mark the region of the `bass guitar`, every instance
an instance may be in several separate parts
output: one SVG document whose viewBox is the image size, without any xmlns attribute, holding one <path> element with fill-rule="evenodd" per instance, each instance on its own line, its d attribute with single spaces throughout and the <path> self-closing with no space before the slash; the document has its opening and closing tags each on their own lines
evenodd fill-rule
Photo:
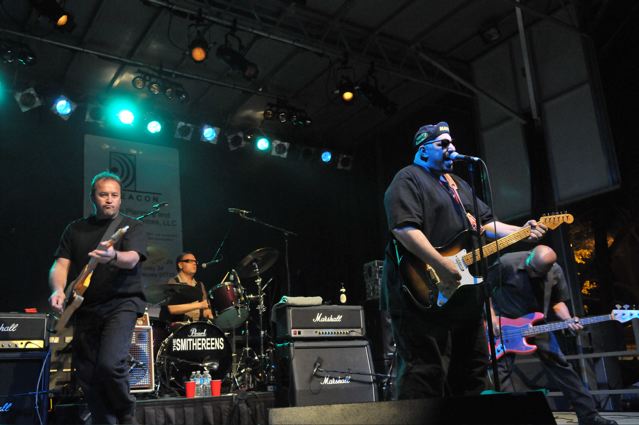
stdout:
<svg viewBox="0 0 639 425">
<path fill-rule="evenodd" d="M 442 247 L 436 248 L 439 253 L 455 264 L 462 277 L 459 287 L 453 288 L 444 288 L 438 275 L 430 265 L 426 264 L 413 255 L 407 252 L 400 258 L 399 267 L 403 280 L 403 290 L 416 305 L 423 309 L 429 309 L 433 307 L 443 307 L 461 286 L 479 284 L 484 280 L 480 277 L 475 277 L 469 272 L 469 267 L 479 261 L 480 257 L 479 248 L 468 253 L 463 247 L 468 239 L 468 231 L 464 231 L 458 235 L 449 243 Z M 529 237 L 531 233 L 530 227 L 524 227 L 517 231 L 481 247 L 485 258 L 513 244 Z M 564 213 L 543 216 L 537 221 L 550 229 L 555 229 L 563 223 L 571 223 L 575 220 L 571 214 Z"/>
<path fill-rule="evenodd" d="M 515 319 L 505 318 L 500 318 L 501 330 L 500 334 L 495 340 L 495 349 L 497 360 L 507 353 L 514 353 L 528 355 L 536 351 L 537 346 L 528 343 L 525 338 L 540 334 L 569 328 L 571 321 L 556 322 L 540 325 L 533 326 L 533 324 L 543 319 L 545 315 L 537 311 Z M 639 310 L 633 310 L 620 309 L 616 310 L 612 310 L 610 314 L 588 317 L 579 319 L 580 325 L 587 325 L 614 320 L 623 323 L 639 317 Z"/>
<path fill-rule="evenodd" d="M 84 301 L 83 295 L 89 287 L 92 275 L 98 264 L 99 264 L 95 258 L 91 257 L 89 261 L 84 267 L 77 277 L 69 284 L 68 288 L 71 289 L 71 294 L 67 294 L 65 306 L 56 324 L 55 331 L 57 333 L 66 327 L 71 317 Z M 128 230 L 130 226 L 124 226 L 116 231 L 106 242 L 106 247 L 99 245 L 98 248 L 108 248 L 116 244 L 124 235 Z"/>
</svg>

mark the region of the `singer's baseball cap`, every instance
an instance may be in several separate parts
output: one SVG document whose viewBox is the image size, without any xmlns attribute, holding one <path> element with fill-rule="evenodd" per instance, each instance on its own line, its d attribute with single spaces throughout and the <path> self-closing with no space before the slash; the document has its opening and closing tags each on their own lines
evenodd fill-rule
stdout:
<svg viewBox="0 0 639 425">
<path fill-rule="evenodd" d="M 449 126 L 447 122 L 440 122 L 437 124 L 430 124 L 420 127 L 414 137 L 414 147 L 418 147 L 424 144 L 431 143 L 439 140 L 446 139 L 452 141 L 452 137 L 450 135 L 450 131 Z"/>
</svg>

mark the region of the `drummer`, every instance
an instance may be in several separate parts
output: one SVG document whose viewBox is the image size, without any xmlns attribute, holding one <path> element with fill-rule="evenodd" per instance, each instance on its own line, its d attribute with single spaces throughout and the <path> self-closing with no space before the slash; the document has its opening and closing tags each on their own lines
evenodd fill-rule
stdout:
<svg viewBox="0 0 639 425">
<path fill-rule="evenodd" d="M 203 283 L 194 279 L 197 272 L 198 261 L 192 252 L 187 251 L 180 254 L 176 259 L 176 265 L 177 275 L 169 279 L 168 284 L 183 285 L 180 290 L 175 292 L 160 309 L 160 320 L 170 323 L 196 321 L 210 319 L 214 318 L 211 310 L 206 291 Z"/>
</svg>

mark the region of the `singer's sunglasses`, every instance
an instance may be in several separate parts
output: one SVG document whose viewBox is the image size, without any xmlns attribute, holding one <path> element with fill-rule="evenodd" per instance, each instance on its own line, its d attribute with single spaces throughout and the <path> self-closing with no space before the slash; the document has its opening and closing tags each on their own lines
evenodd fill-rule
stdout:
<svg viewBox="0 0 639 425">
<path fill-rule="evenodd" d="M 451 141 L 446 139 L 441 139 L 443 140 L 435 140 L 424 143 L 423 146 L 429 145 L 432 144 L 439 142 L 441 143 L 441 148 L 443 149 L 447 149 L 450 144 L 454 142 Z"/>
<path fill-rule="evenodd" d="M 180 262 L 195 263 L 197 265 L 200 263 L 196 260 L 192 259 L 185 259 L 183 260 L 178 261 Z"/>
</svg>

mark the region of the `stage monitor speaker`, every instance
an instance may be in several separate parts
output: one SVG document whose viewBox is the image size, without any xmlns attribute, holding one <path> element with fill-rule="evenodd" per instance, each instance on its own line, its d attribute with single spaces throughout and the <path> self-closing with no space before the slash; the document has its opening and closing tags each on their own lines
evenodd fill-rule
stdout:
<svg viewBox="0 0 639 425">
<path fill-rule="evenodd" d="M 19 352 L 0 352 L 0 424 L 47 424 L 47 413 L 49 369 L 49 351 L 23 351 Z"/>
<path fill-rule="evenodd" d="M 131 345 L 129 351 L 129 366 L 130 364 L 129 377 L 130 390 L 132 393 L 141 392 L 149 392 L 154 390 L 155 381 L 154 376 L 153 332 L 151 326 L 136 326 L 132 335 Z"/>
<path fill-rule="evenodd" d="M 441 425 L 543 425 L 552 425 L 556 422 L 546 402 L 545 396 L 540 392 L 501 394 L 467 397 L 456 397 L 441 399 L 424 399 L 381 402 L 281 408 L 270 409 L 268 424 L 273 425 L 298 424 L 298 425 L 323 424 L 414 425 L 434 424 Z"/>
<path fill-rule="evenodd" d="M 372 358 L 367 340 L 332 340 L 330 341 L 298 341 L 277 345 L 276 352 L 278 378 L 277 405 L 282 406 L 303 406 L 339 403 L 353 403 L 377 401 L 377 391 L 374 378 L 370 375 L 374 373 Z"/>
</svg>

